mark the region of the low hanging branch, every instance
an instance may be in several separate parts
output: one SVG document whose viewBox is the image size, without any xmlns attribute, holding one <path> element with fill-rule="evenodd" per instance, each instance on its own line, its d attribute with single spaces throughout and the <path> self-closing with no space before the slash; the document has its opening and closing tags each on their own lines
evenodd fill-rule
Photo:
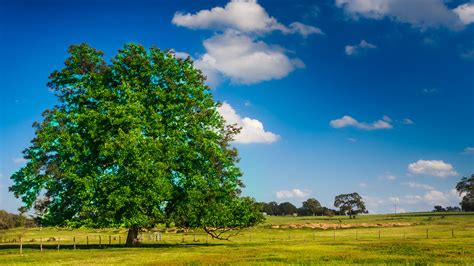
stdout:
<svg viewBox="0 0 474 266">
<path fill-rule="evenodd" d="M 218 227 L 203 227 L 204 231 L 208 234 L 212 236 L 212 238 L 218 239 L 221 240 L 225 240 L 230 241 L 230 238 L 235 236 L 238 235 L 243 227 L 222 227 L 224 228 Z"/>
</svg>

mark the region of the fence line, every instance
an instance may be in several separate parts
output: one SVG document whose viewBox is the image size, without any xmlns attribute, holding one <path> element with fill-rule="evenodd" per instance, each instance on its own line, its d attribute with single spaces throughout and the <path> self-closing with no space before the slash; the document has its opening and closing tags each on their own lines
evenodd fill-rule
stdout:
<svg viewBox="0 0 474 266">
<path fill-rule="evenodd" d="M 361 241 L 378 240 L 409 239 L 418 239 L 463 238 L 474 237 L 474 232 L 467 230 L 456 230 L 453 228 L 439 229 L 421 228 L 402 228 L 370 228 L 362 229 L 358 228 L 357 230 L 349 229 L 333 229 L 331 234 L 330 230 L 288 229 L 266 229 L 256 232 L 249 230 L 244 231 L 236 237 L 231 239 L 235 243 L 253 242 L 256 243 L 306 241 L 327 241 L 331 239 L 334 241 L 355 240 Z M 39 242 L 35 239 L 27 240 L 27 234 L 9 239 L 8 236 L 1 236 L 0 248 L 13 248 L 16 244 L 20 254 L 24 254 L 25 248 L 32 249 L 39 249 L 40 253 L 45 249 L 53 249 L 55 245 L 58 252 L 63 248 L 74 250 L 84 248 L 96 248 L 121 247 L 125 245 L 122 242 L 121 234 L 96 234 L 91 233 L 91 235 L 79 236 L 73 235 L 44 238 L 51 244 L 45 244 L 43 240 L 44 235 L 39 238 Z M 209 244 L 214 239 L 210 239 L 208 234 L 201 232 L 167 233 L 155 232 L 154 238 L 151 232 L 139 234 L 139 240 L 141 245 L 165 244 L 169 245 L 190 244 L 202 243 Z M 102 242 L 102 236 L 108 237 L 108 245 Z M 92 242 L 90 236 L 94 237 Z M 147 238 L 144 236 L 148 234 Z"/>
</svg>

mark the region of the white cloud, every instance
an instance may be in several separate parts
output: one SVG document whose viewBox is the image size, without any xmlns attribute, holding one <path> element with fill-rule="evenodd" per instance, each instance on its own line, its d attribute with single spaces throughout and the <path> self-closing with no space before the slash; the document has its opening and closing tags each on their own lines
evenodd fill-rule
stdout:
<svg viewBox="0 0 474 266">
<path fill-rule="evenodd" d="M 435 188 L 430 185 L 426 184 L 419 183 L 413 182 L 406 182 L 401 184 L 409 187 L 412 188 L 419 188 L 427 190 L 434 190 Z"/>
<path fill-rule="evenodd" d="M 27 162 L 27 160 L 22 157 L 18 157 L 20 158 L 16 158 L 12 159 L 15 164 L 22 164 Z"/>
<path fill-rule="evenodd" d="M 351 45 L 346 45 L 345 48 L 345 53 L 350 56 L 355 55 L 361 54 L 363 52 L 368 50 L 377 48 L 378 47 L 364 40 L 361 40 L 359 44 Z"/>
<path fill-rule="evenodd" d="M 392 181 L 396 180 L 397 178 L 396 176 L 388 172 L 385 175 L 380 177 L 379 179 L 387 180 Z"/>
<path fill-rule="evenodd" d="M 255 143 L 271 143 L 275 142 L 280 139 L 280 136 L 271 132 L 265 130 L 262 123 L 259 120 L 246 117 L 243 118 L 238 115 L 231 105 L 226 102 L 224 102 L 218 109 L 219 112 L 225 120 L 227 124 L 231 125 L 236 124 L 237 126 L 242 128 L 239 134 L 235 137 L 234 141 L 238 143 L 246 144 Z"/>
<path fill-rule="evenodd" d="M 432 27 L 446 27 L 452 29 L 457 29 L 462 28 L 463 22 L 458 16 L 460 12 L 463 16 L 467 22 L 470 17 L 470 8 L 462 7 L 458 7 L 459 9 L 450 10 L 445 4 L 443 0 L 366 0 L 336 0 L 336 6 L 344 9 L 347 14 L 354 19 L 361 17 L 376 19 L 382 19 L 386 17 L 399 22 L 408 24 L 416 28 L 424 29 Z"/>
<path fill-rule="evenodd" d="M 362 182 L 357 185 L 362 188 L 367 188 L 368 186 L 368 184 L 364 182 Z"/>
<path fill-rule="evenodd" d="M 441 160 L 419 160 L 415 162 L 408 165 L 408 169 L 409 173 L 417 175 L 423 175 L 441 177 L 456 176 L 458 174 L 452 165 Z"/>
<path fill-rule="evenodd" d="M 460 20 L 466 25 L 467 25 L 474 22 L 474 2 L 470 2 L 472 3 L 466 3 L 455 8 L 455 9 L 452 11 L 458 15 Z"/>
<path fill-rule="evenodd" d="M 410 118 L 406 118 L 404 119 L 403 119 L 402 123 L 408 125 L 413 125 L 414 124 L 413 120 L 409 119 Z"/>
<path fill-rule="evenodd" d="M 303 190 L 295 188 L 296 189 L 277 191 L 275 194 L 278 199 L 293 198 L 304 198 L 310 195 L 311 191 L 307 190 Z"/>
<path fill-rule="evenodd" d="M 464 150 L 464 154 L 474 154 L 474 147 L 466 147 Z"/>
<path fill-rule="evenodd" d="M 400 198 L 398 197 L 389 197 L 389 201 L 393 203 L 399 203 L 400 202 Z"/>
<path fill-rule="evenodd" d="M 452 189 L 446 192 L 443 192 L 435 190 L 432 190 L 428 192 L 423 196 L 423 200 L 428 204 L 434 205 L 451 206 L 457 206 L 461 200 L 462 197 L 457 193 L 456 189 Z"/>
<path fill-rule="evenodd" d="M 290 24 L 289 28 L 279 22 L 268 14 L 262 6 L 258 4 L 256 0 L 232 0 L 223 7 L 215 7 L 209 10 L 202 10 L 194 14 L 177 12 L 171 21 L 176 25 L 194 29 L 205 29 L 220 30 L 224 31 L 229 29 L 233 29 L 243 33 L 255 33 L 260 34 L 275 31 L 279 31 L 285 34 L 292 33 L 298 33 L 305 37 L 312 34 L 322 34 L 322 31 L 318 28 L 297 22 Z"/>
<path fill-rule="evenodd" d="M 252 84 L 275 79 L 281 79 L 297 68 L 303 68 L 304 64 L 300 59 L 287 57 L 285 48 L 269 44 L 257 39 L 264 34 L 274 31 L 279 31 L 285 34 L 297 33 L 305 38 L 314 34 L 320 35 L 324 34 L 319 28 L 298 22 L 291 23 L 288 27 L 278 22 L 275 18 L 270 16 L 256 0 L 232 0 L 223 7 L 215 7 L 209 10 L 202 10 L 194 14 L 177 12 L 171 22 L 179 26 L 196 29 L 218 30 L 219 34 L 204 41 L 205 53 L 195 61 L 195 66 L 200 69 L 207 78 L 207 84 L 213 88 L 228 77 L 232 82 L 242 84 Z"/>
<path fill-rule="evenodd" d="M 324 35 L 324 34 L 321 29 L 318 28 L 313 26 L 303 24 L 299 22 L 294 22 L 290 24 L 290 26 L 289 31 L 293 33 L 297 33 L 301 34 L 304 38 L 308 37 L 310 35 L 315 34 Z"/>
<path fill-rule="evenodd" d="M 392 120 L 389 116 L 385 115 L 383 116 L 383 120 L 388 122 L 392 122 Z"/>
<path fill-rule="evenodd" d="M 240 34 L 234 31 L 226 31 L 224 34 L 215 36 L 209 39 L 204 41 L 204 46 L 207 52 L 201 58 L 196 61 L 196 66 L 202 70 L 206 75 L 211 76 L 213 81 L 218 79 L 216 76 L 222 75 L 230 78 L 233 82 L 247 84 L 252 84 L 273 79 L 281 79 L 297 68 L 304 67 L 304 64 L 298 59 L 291 59 L 284 53 L 284 49 L 277 46 L 270 46 L 261 41 L 256 41 L 246 35 Z"/>
<path fill-rule="evenodd" d="M 374 210 L 383 205 L 386 205 L 386 201 L 384 199 L 377 197 L 363 195 L 362 197 L 370 213 L 374 213 L 378 212 Z"/>
<path fill-rule="evenodd" d="M 390 129 L 394 127 L 390 124 L 390 122 L 383 120 L 378 120 L 371 123 L 360 122 L 350 116 L 346 115 L 341 118 L 330 121 L 330 124 L 333 128 L 354 127 L 365 130 Z"/>
</svg>

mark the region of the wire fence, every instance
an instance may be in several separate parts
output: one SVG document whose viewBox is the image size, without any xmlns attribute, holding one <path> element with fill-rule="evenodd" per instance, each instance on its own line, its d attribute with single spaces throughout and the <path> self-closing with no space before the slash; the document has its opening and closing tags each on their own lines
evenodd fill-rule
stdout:
<svg viewBox="0 0 474 266">
<path fill-rule="evenodd" d="M 377 241 L 427 239 L 451 239 L 456 238 L 461 239 L 474 238 L 474 230 L 467 228 L 449 228 L 394 227 L 390 228 L 371 228 L 337 229 L 320 230 L 314 229 L 254 229 L 244 230 L 230 240 L 230 242 L 214 239 L 209 235 L 201 231 L 189 232 L 160 232 L 152 231 L 139 233 L 139 246 L 147 247 L 165 245 L 201 245 L 233 243 L 239 244 L 250 243 L 295 242 L 302 241 L 327 243 L 331 241 Z M 54 250 L 59 251 L 63 249 L 74 250 L 79 249 L 112 248 L 124 247 L 126 240 L 126 231 L 114 233 L 104 233 L 98 232 L 89 234 L 83 233 L 74 236 L 74 231 L 61 235 L 61 230 L 54 236 L 46 236 L 49 232 L 38 235 L 38 232 L 29 231 L 20 235 L 4 234 L 0 236 L 0 249 L 18 249 L 21 255 L 26 250 L 36 249 L 42 252 L 46 250 Z"/>
</svg>

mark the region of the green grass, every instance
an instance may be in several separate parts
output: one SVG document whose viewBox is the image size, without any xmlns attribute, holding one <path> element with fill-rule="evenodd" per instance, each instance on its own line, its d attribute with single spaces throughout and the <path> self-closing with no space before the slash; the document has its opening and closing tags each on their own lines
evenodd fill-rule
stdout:
<svg viewBox="0 0 474 266">
<path fill-rule="evenodd" d="M 455 264 L 474 265 L 474 213 L 435 214 L 431 213 L 413 213 L 397 215 L 371 215 L 359 216 L 356 220 L 343 217 L 269 217 L 263 225 L 243 231 L 231 241 L 222 241 L 209 239 L 200 231 L 183 233 L 169 232 L 162 234 L 162 241 L 156 241 L 154 233 L 149 240 L 148 233 L 143 233 L 142 248 L 124 248 L 123 243 L 126 237 L 127 230 L 103 230 L 50 228 L 20 229 L 0 231 L 0 239 L 9 240 L 16 239 L 16 242 L 0 243 L 0 264 L 33 264 L 37 265 L 48 264 L 77 265 L 116 264 L 164 265 L 171 264 L 330 264 Z M 394 222 L 412 223 L 412 226 L 338 229 L 271 229 L 272 225 L 315 223 L 358 224 L 364 223 L 381 224 Z M 19 236 L 23 244 L 23 255 L 19 251 Z M 39 244 L 43 240 L 44 250 L 40 253 Z M 74 237 L 77 247 L 75 251 L 72 244 Z M 55 237 L 54 241 L 47 241 L 50 237 Z M 89 246 L 85 244 L 89 236 Z M 99 248 L 99 235 L 102 243 Z M 112 243 L 109 247 L 109 236 Z M 58 242 L 60 246 L 59 252 L 57 248 Z M 428 229 L 428 239 L 425 233 Z M 122 245 L 118 243 L 120 237 Z"/>
</svg>

